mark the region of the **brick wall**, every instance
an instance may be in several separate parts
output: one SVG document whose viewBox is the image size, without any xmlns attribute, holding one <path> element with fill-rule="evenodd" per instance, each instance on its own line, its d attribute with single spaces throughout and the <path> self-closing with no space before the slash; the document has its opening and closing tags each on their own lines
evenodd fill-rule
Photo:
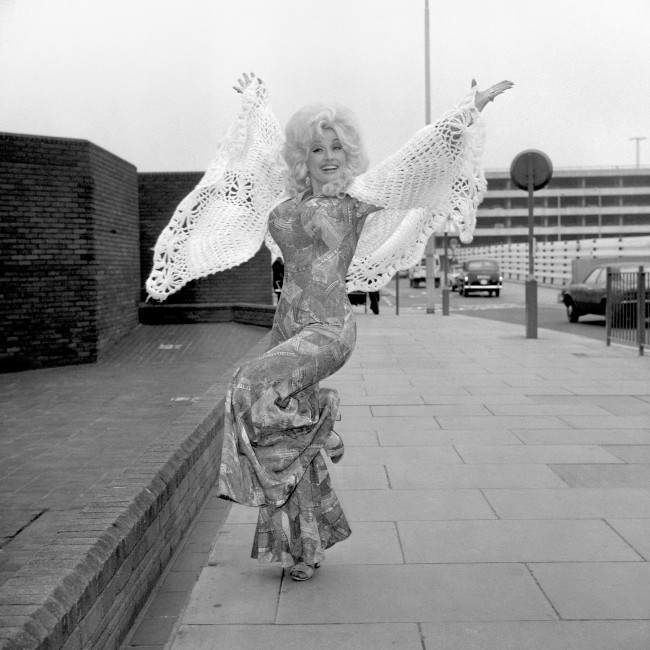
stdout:
<svg viewBox="0 0 650 650">
<path fill-rule="evenodd" d="M 140 286 L 139 277 L 140 263 L 137 173 L 134 167 L 104 150 L 90 145 L 90 166 L 94 181 L 93 206 L 97 287 L 96 301 L 97 309 L 98 350 L 99 354 L 134 328 L 138 322 L 138 306 L 140 299 Z"/>
<path fill-rule="evenodd" d="M 0 239 L 3 251 L 0 260 L 0 371 L 95 361 L 100 349 L 126 332 L 136 323 L 138 283 L 138 248 L 125 240 L 137 236 L 137 176 L 133 166 L 86 141 L 80 140 L 0 133 Z M 117 277 L 121 283 L 119 303 L 114 305 L 116 294 L 109 286 Z M 109 223 L 114 217 L 120 225 L 114 234 Z"/>
<path fill-rule="evenodd" d="M 232 303 L 245 302 L 271 305 L 273 302 L 271 260 L 267 248 L 263 246 L 252 259 L 237 267 L 190 283 L 176 293 L 171 295 L 165 302 L 169 304 L 216 303 Z M 143 290 L 142 298 L 145 299 L 144 284 L 150 272 L 153 256 L 153 248 L 159 234 L 169 221 L 176 207 L 200 180 L 202 172 L 176 172 L 172 173 L 138 173 L 139 184 L 141 277 Z"/>
</svg>

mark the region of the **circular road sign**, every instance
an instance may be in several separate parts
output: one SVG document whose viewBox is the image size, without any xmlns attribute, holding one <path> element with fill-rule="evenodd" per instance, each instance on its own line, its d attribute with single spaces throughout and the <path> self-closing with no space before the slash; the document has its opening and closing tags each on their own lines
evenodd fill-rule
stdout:
<svg viewBox="0 0 650 650">
<path fill-rule="evenodd" d="M 529 183 L 532 179 L 533 190 L 539 190 L 546 186 L 552 177 L 553 168 L 550 158 L 544 153 L 538 150 L 532 149 L 528 149 L 518 154 L 513 161 L 510 168 L 510 177 L 514 184 L 520 189 L 529 191 Z"/>
</svg>

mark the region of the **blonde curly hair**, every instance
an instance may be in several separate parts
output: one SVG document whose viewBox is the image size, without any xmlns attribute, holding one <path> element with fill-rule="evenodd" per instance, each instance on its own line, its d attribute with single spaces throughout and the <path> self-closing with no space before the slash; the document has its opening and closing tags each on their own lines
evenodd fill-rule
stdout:
<svg viewBox="0 0 650 650">
<path fill-rule="evenodd" d="M 342 196 L 353 178 L 367 170 L 368 162 L 355 116 L 347 107 L 333 105 L 315 104 L 303 107 L 294 114 L 287 123 L 285 131 L 286 136 L 282 154 L 288 167 L 287 189 L 293 194 L 301 193 L 309 187 L 307 160 L 311 143 L 318 137 L 323 137 L 323 129 L 332 129 L 336 134 L 346 155 L 346 163 L 339 178 L 324 185 L 322 191 L 327 196 Z"/>
</svg>

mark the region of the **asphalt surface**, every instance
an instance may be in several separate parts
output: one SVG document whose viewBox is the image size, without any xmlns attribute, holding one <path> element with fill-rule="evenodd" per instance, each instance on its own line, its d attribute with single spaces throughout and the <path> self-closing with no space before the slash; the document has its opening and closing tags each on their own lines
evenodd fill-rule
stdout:
<svg viewBox="0 0 650 650">
<path fill-rule="evenodd" d="M 456 292 L 449 292 L 451 313 L 459 313 L 470 316 L 520 325 L 525 331 L 526 321 L 524 283 L 505 282 L 499 297 L 492 297 L 482 293 L 462 297 Z M 581 317 L 579 323 L 570 323 L 567 318 L 565 307 L 557 301 L 561 288 L 538 286 L 538 327 L 605 341 L 605 321 L 603 317 L 589 315 Z M 401 313 L 426 312 L 427 306 L 427 298 L 426 287 L 416 288 L 409 287 L 408 280 L 401 277 L 399 292 L 399 306 Z M 382 290 L 381 308 L 389 313 L 395 313 L 395 280 Z M 434 295 L 434 309 L 442 314 L 442 294 L 439 288 Z"/>
</svg>

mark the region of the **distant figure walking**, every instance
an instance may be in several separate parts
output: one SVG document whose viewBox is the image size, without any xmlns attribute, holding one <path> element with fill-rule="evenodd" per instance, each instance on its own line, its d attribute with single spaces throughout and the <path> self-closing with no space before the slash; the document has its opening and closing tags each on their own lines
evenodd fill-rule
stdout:
<svg viewBox="0 0 650 650">
<path fill-rule="evenodd" d="M 380 295 L 379 291 L 371 291 L 368 293 L 370 301 L 370 308 L 374 315 L 379 315 L 379 305 Z"/>
</svg>

